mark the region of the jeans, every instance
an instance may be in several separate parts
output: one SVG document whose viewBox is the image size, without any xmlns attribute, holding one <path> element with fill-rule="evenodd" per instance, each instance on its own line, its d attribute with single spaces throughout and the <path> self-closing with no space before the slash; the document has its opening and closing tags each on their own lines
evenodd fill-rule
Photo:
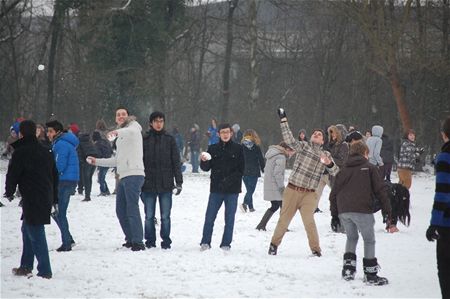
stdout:
<svg viewBox="0 0 450 299">
<path fill-rule="evenodd" d="M 216 219 L 218 212 L 223 202 L 225 203 L 225 224 L 224 231 L 220 247 L 225 246 L 230 246 L 232 241 L 235 217 L 237 206 L 238 194 L 220 193 L 210 193 L 206 212 L 204 225 L 203 230 L 203 236 L 200 244 L 206 244 L 211 245 L 211 241 L 215 219 Z"/>
<path fill-rule="evenodd" d="M 71 234 L 69 230 L 69 226 L 67 218 L 67 211 L 70 200 L 70 197 L 74 192 L 78 182 L 69 182 L 65 181 L 59 183 L 58 190 L 58 214 L 54 219 L 58 226 L 61 232 L 62 245 L 67 248 L 71 246 L 71 243 L 73 239 Z"/>
<path fill-rule="evenodd" d="M 125 241 L 135 243 L 142 243 L 143 237 L 143 227 L 139 207 L 139 197 L 142 186 L 144 182 L 144 176 L 134 175 L 136 176 L 128 176 L 120 179 L 118 185 L 116 196 L 116 213 L 123 232 L 125 233 Z"/>
<path fill-rule="evenodd" d="M 108 186 L 105 179 L 107 173 L 109 169 L 108 167 L 98 167 L 98 182 L 100 186 L 100 192 L 103 193 L 110 193 Z"/>
<path fill-rule="evenodd" d="M 199 163 L 199 151 L 192 151 L 191 149 L 191 155 L 190 160 L 191 158 L 192 172 L 194 173 L 198 173 Z"/>
<path fill-rule="evenodd" d="M 364 258 L 369 259 L 375 258 L 375 237 L 374 228 L 375 220 L 373 214 L 353 213 L 343 213 L 339 214 L 339 218 L 341 222 L 345 229 L 347 237 L 346 246 L 345 252 L 356 253 L 356 248 L 358 240 L 358 231 L 361 232 L 364 242 Z"/>
<path fill-rule="evenodd" d="M 21 268 L 26 268 L 32 270 L 34 262 L 34 257 L 35 255 L 38 262 L 37 268 L 39 276 L 50 275 L 51 277 L 52 272 L 50 264 L 48 249 L 46 238 L 44 225 L 28 225 L 24 219 L 21 227 L 23 243 L 23 248 L 20 265 Z"/>
<path fill-rule="evenodd" d="M 90 198 L 91 191 L 92 187 L 92 177 L 95 171 L 95 166 L 87 164 L 88 163 L 83 163 L 82 170 L 81 174 L 83 178 L 83 182 L 85 194 L 85 198 Z"/>
<path fill-rule="evenodd" d="M 172 192 L 164 192 L 160 193 L 152 192 L 141 192 L 141 198 L 144 204 L 145 210 L 145 238 L 147 242 L 153 245 L 155 244 L 156 240 L 155 222 L 154 222 L 156 202 L 157 198 L 159 198 L 159 206 L 161 217 L 161 223 L 160 236 L 162 240 L 161 247 L 170 247 L 172 242 L 170 238 L 171 224 L 171 219 L 170 217 L 172 205 Z"/>
<path fill-rule="evenodd" d="M 438 274 L 440 285 L 441 290 L 442 298 L 450 298 L 450 231 L 447 227 L 446 229 L 442 229 L 438 230 L 440 238 L 437 241 L 436 251 L 437 257 L 437 262 Z"/>
<path fill-rule="evenodd" d="M 253 194 L 255 190 L 257 184 L 258 178 L 257 176 L 243 176 L 243 181 L 245 185 L 246 189 L 246 193 L 244 198 L 244 202 L 243 203 L 247 205 L 250 208 L 248 209 L 252 209 L 254 208 L 253 203 Z"/>
</svg>

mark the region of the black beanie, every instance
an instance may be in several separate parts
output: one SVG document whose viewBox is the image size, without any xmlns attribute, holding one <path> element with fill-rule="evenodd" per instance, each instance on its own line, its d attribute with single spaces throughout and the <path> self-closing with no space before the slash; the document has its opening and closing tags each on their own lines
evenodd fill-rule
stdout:
<svg viewBox="0 0 450 299">
<path fill-rule="evenodd" d="M 33 121 L 29 120 L 25 120 L 21 122 L 19 127 L 19 131 L 23 137 L 36 136 L 36 125 Z"/>
</svg>

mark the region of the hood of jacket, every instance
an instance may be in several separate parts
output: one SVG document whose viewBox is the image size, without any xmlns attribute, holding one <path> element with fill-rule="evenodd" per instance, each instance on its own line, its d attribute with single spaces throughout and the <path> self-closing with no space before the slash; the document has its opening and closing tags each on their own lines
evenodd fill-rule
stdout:
<svg viewBox="0 0 450 299">
<path fill-rule="evenodd" d="M 63 140 L 69 143 L 75 147 L 77 147 L 79 144 L 79 139 L 71 132 L 67 132 L 62 134 L 55 140 L 55 143 L 59 141 L 59 140 Z"/>
<path fill-rule="evenodd" d="M 354 167 L 367 163 L 368 161 L 365 157 L 359 154 L 351 154 L 348 158 L 345 165 L 348 167 Z"/>
<path fill-rule="evenodd" d="M 277 155 L 284 155 L 284 151 L 283 147 L 282 147 L 278 145 L 271 145 L 265 155 L 265 158 L 268 159 L 269 159 Z"/>
<path fill-rule="evenodd" d="M 383 133 L 383 127 L 378 125 L 376 125 L 372 127 L 372 136 L 380 137 L 380 139 Z"/>
<path fill-rule="evenodd" d="M 129 115 L 121 125 L 119 125 L 119 128 L 124 128 L 130 126 L 133 122 L 137 123 L 136 118 L 135 116 L 131 115 L 130 117 Z M 140 125 L 138 124 L 141 129 L 142 132 L 142 129 Z"/>
</svg>

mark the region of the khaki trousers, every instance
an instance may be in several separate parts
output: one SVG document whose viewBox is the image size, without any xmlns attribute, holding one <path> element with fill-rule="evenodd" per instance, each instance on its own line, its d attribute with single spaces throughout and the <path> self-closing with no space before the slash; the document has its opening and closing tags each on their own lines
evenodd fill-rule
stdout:
<svg viewBox="0 0 450 299">
<path fill-rule="evenodd" d="M 408 169 L 398 168 L 397 171 L 399 179 L 399 183 L 405 187 L 409 190 L 411 186 L 412 182 L 412 171 Z"/>
<path fill-rule="evenodd" d="M 309 245 L 312 251 L 321 252 L 318 233 L 314 218 L 314 212 L 318 203 L 317 194 L 314 192 L 308 192 L 296 191 L 288 187 L 284 191 L 281 211 L 279 219 L 271 241 L 272 244 L 279 246 L 288 227 L 297 210 L 300 212 L 301 216 L 308 239 Z"/>
</svg>

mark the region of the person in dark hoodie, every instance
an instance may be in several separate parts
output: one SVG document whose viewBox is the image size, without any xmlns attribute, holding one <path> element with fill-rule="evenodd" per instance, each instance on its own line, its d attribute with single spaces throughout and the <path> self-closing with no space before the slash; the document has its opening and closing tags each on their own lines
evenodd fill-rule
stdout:
<svg viewBox="0 0 450 299">
<path fill-rule="evenodd" d="M 17 276 L 28 276 L 32 273 L 35 256 L 38 262 L 37 269 L 38 271 L 37 276 L 48 279 L 52 278 L 52 273 L 46 238 L 44 224 L 50 224 L 50 216 L 52 205 L 57 204 L 58 196 L 58 174 L 53 156 L 50 150 L 39 143 L 36 137 L 36 124 L 30 120 L 25 120 L 21 122 L 19 130 L 19 140 L 12 144 L 15 149 L 6 175 L 5 194 L 8 199 L 12 201 L 17 184 L 22 196 L 22 231 L 23 245 L 20 266 L 12 269 L 13 274 Z"/>
<path fill-rule="evenodd" d="M 143 142 L 143 148 L 145 176 L 145 180 L 142 189 L 141 198 L 144 204 L 145 210 L 145 224 L 144 229 L 145 244 L 147 248 L 156 247 L 155 212 L 157 199 L 159 202 L 159 207 L 161 219 L 160 235 L 162 239 L 161 244 L 161 249 L 170 249 L 172 242 L 170 237 L 171 225 L 172 191 L 176 195 L 180 194 L 182 190 L 183 179 L 180 164 L 180 157 L 176 142 L 174 137 L 165 131 L 164 127 L 165 119 L 164 113 L 156 111 L 150 115 L 149 120 L 150 130 L 144 135 Z"/>
<path fill-rule="evenodd" d="M 245 163 L 242 146 L 236 143 L 231 140 L 233 132 L 230 124 L 221 124 L 218 127 L 220 142 L 209 146 L 207 152 L 203 152 L 200 157 L 201 161 L 200 166 L 203 171 L 207 171 L 211 170 L 210 194 L 206 211 L 202 237 L 200 245 L 200 250 L 202 251 L 210 249 L 214 223 L 222 203 L 225 203 L 225 225 L 220 248 L 225 251 L 230 250 L 232 241 L 238 196 L 241 191 L 242 179 L 245 167 Z"/>
<path fill-rule="evenodd" d="M 387 278 L 377 276 L 379 266 L 375 253 L 375 234 L 374 229 L 375 219 L 373 215 L 373 208 L 374 200 L 372 194 L 375 194 L 380 201 L 383 212 L 388 218 L 388 224 L 391 213 L 391 209 L 386 187 L 377 168 L 368 161 L 369 150 L 367 146 L 363 141 L 353 143 L 350 147 L 350 155 L 345 165 L 338 174 L 334 185 L 330 194 L 330 208 L 332 217 L 331 226 L 333 231 L 337 231 L 341 225 L 345 228 L 347 238 L 344 256 L 344 265 L 342 271 L 342 278 L 348 281 L 354 280 L 356 269 L 356 248 L 358 240 L 358 232 L 360 232 L 364 240 L 364 256 L 363 260 L 364 280 L 367 284 L 376 285 L 384 285 L 388 283 Z"/>
<path fill-rule="evenodd" d="M 264 173 L 265 161 L 261 151 L 261 141 L 257 133 L 253 129 L 249 129 L 245 131 L 242 141 L 245 165 L 243 180 L 247 191 L 245 195 L 244 200 L 240 207 L 243 212 L 254 212 L 255 210 L 253 204 L 253 194 L 256 188 L 257 183 L 260 176 L 262 171 Z"/>
<path fill-rule="evenodd" d="M 394 150 L 393 141 L 387 134 L 383 133 L 381 138 L 382 140 L 382 145 L 380 153 L 380 155 L 384 164 L 383 169 L 384 170 L 382 174 L 384 180 L 391 182 L 391 177 L 392 168 L 394 161 Z"/>
<path fill-rule="evenodd" d="M 81 165 L 80 172 L 82 179 L 84 187 L 84 193 L 85 197 L 82 201 L 86 202 L 91 201 L 92 179 L 96 167 L 86 162 L 86 158 L 89 156 L 95 157 L 99 157 L 98 151 L 91 138 L 91 133 L 79 133 L 79 141 L 80 143 L 78 149 L 79 160 Z"/>
<path fill-rule="evenodd" d="M 46 123 L 47 131 L 47 135 L 52 144 L 52 149 L 54 156 L 59 177 L 58 192 L 58 201 L 59 211 L 55 219 L 61 232 L 62 245 L 56 250 L 59 252 L 71 251 L 72 247 L 75 243 L 69 230 L 69 226 L 67 218 L 67 211 L 69 204 L 71 195 L 75 193 L 75 189 L 79 178 L 79 162 L 76 147 L 78 146 L 79 142 L 78 138 L 72 133 L 63 131 L 63 126 L 57 119 Z"/>
<path fill-rule="evenodd" d="M 92 134 L 92 139 L 96 148 L 98 154 L 98 158 L 110 158 L 113 152 L 112 147 L 109 141 L 103 137 L 104 135 L 101 134 L 101 132 L 96 130 Z M 100 186 L 100 196 L 107 196 L 111 194 L 105 179 L 107 172 L 109 168 L 107 167 L 98 166 L 98 182 Z"/>
<path fill-rule="evenodd" d="M 432 208 L 430 224 L 426 232 L 426 237 L 428 241 L 432 241 L 437 240 L 436 250 L 438 274 L 442 296 L 442 298 L 450 298 L 450 116 L 443 122 L 441 135 L 444 142 L 441 153 L 437 156 L 435 165 L 436 169 L 436 184 L 433 208 Z"/>
</svg>

